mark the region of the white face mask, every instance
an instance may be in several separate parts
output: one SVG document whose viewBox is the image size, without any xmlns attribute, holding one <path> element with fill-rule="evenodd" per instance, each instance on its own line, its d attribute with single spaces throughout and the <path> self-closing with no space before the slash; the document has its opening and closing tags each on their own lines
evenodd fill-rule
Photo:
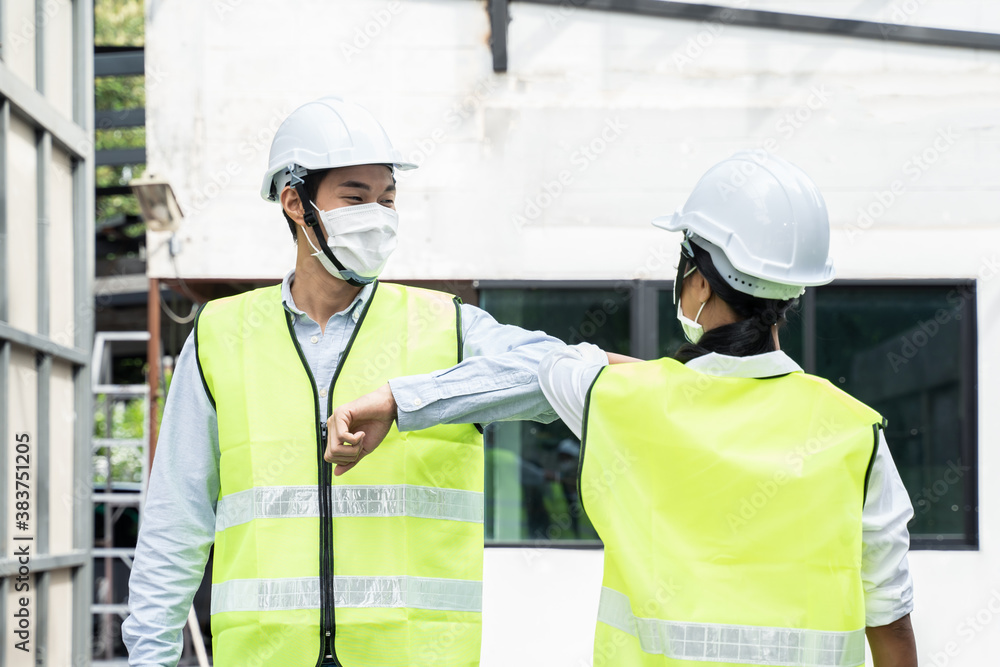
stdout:
<svg viewBox="0 0 1000 667">
<path fill-rule="evenodd" d="M 689 275 L 690 276 L 697 268 L 692 266 L 678 281 L 678 285 L 674 292 L 675 298 L 677 305 L 677 318 L 681 325 L 686 339 L 693 344 L 697 344 L 704 333 L 703 325 L 696 322 L 707 302 L 702 303 L 693 321 L 686 317 L 683 313 L 681 305 L 682 300 L 680 296 L 681 291 L 680 287 Z M 684 261 L 683 256 L 681 261 Z"/>
<path fill-rule="evenodd" d="M 704 331 L 703 326 L 697 322 L 698 319 L 707 302 L 702 303 L 693 321 L 686 317 L 683 313 L 681 306 L 680 299 L 677 305 L 677 318 L 681 325 L 686 339 L 693 344 L 697 344 L 703 335 Z"/>
<path fill-rule="evenodd" d="M 389 257 L 397 246 L 396 232 L 398 227 L 398 215 L 396 211 L 377 203 L 355 205 L 324 211 L 311 202 L 318 212 L 327 236 L 327 244 L 333 254 L 344 267 L 344 271 L 339 270 L 327 256 L 313 244 L 308 235 L 306 237 L 318 260 L 329 273 L 344 280 L 353 280 L 363 283 L 370 283 L 382 272 Z"/>
</svg>

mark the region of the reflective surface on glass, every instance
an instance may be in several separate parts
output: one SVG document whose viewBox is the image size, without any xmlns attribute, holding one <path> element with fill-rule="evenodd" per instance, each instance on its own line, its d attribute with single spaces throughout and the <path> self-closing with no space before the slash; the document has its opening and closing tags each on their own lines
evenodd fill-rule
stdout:
<svg viewBox="0 0 1000 667">
<path fill-rule="evenodd" d="M 529 422 L 498 422 L 486 428 L 486 498 L 485 531 L 487 541 L 597 540 L 597 535 L 580 505 L 578 493 L 579 441 L 561 421 L 548 424 Z M 500 322 L 546 332 L 570 344 L 589 342 L 611 352 L 629 354 L 631 303 L 629 288 L 592 289 L 491 289 L 480 292 L 480 305 Z"/>
</svg>

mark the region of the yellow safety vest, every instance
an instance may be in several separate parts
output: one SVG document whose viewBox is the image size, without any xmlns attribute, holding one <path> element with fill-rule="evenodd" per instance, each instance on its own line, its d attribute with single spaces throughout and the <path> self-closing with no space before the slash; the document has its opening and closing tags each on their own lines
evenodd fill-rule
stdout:
<svg viewBox="0 0 1000 667">
<path fill-rule="evenodd" d="M 595 667 L 669 666 L 710 667 L 750 664 L 801 667 L 853 667 L 864 664 L 865 609 L 861 575 L 861 518 L 867 481 L 877 446 L 881 415 L 819 378 L 799 372 L 768 379 L 721 377 L 699 373 L 670 358 L 604 368 L 591 388 L 585 409 L 581 480 L 582 503 L 605 545 L 605 566 L 595 643 Z"/>
<path fill-rule="evenodd" d="M 446 425 L 409 433 L 393 429 L 377 450 L 347 474 L 333 478 L 330 464 L 323 462 L 325 424 L 319 423 L 319 395 L 292 328 L 292 314 L 283 308 L 279 285 L 208 303 L 196 321 L 196 345 L 200 371 L 218 415 L 221 490 L 218 501 L 212 593 L 212 627 L 215 664 L 225 666 L 316 665 L 329 652 L 345 667 L 431 664 L 466 667 L 480 664 L 483 541 L 483 440 L 473 425 Z M 448 368 L 461 359 L 461 313 L 451 295 L 377 282 L 328 390 L 328 406 L 337 406 L 379 388 L 391 378 Z"/>
</svg>

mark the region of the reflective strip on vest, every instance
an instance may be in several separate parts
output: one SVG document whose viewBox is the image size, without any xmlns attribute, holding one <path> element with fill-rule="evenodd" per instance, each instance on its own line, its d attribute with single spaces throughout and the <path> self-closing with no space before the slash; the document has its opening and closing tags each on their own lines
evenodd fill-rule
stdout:
<svg viewBox="0 0 1000 667">
<path fill-rule="evenodd" d="M 334 576 L 335 607 L 372 608 L 414 608 L 443 611 L 482 612 L 482 581 L 477 581 L 399 576 L 371 577 L 349 576 Z M 211 614 L 230 612 L 254 612 L 320 608 L 320 581 L 318 577 L 280 579 L 237 579 L 212 585 Z"/>
<path fill-rule="evenodd" d="M 785 667 L 837 667 L 863 664 L 865 657 L 865 631 L 831 632 L 770 627 L 679 622 L 637 617 L 632 612 L 628 597 L 619 591 L 603 587 L 597 620 L 637 638 L 644 653 L 661 654 L 673 659 L 733 663 L 779 665 Z"/>
<path fill-rule="evenodd" d="M 484 511 L 483 492 L 409 485 L 377 485 L 373 486 L 333 486 L 333 517 L 392 517 L 399 516 L 483 523 Z M 216 531 L 220 532 L 228 528 L 261 518 L 315 518 L 319 516 L 317 486 L 286 486 L 282 487 L 257 487 L 227 495 L 220 499 L 217 506 Z"/>
</svg>

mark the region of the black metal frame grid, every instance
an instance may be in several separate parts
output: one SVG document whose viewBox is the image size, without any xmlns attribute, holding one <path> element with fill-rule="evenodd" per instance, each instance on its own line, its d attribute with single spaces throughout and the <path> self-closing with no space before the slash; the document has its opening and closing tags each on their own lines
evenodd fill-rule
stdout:
<svg viewBox="0 0 1000 667">
<path fill-rule="evenodd" d="M 111 77 L 136 75 L 143 76 L 145 71 L 143 47 L 96 47 L 94 57 L 95 77 Z M 141 127 L 145 125 L 145 108 L 135 108 L 133 109 L 96 111 L 95 116 L 95 130 L 122 128 Z M 95 152 L 95 166 L 116 166 L 145 164 L 147 158 L 146 147 L 102 150 Z M 97 189 L 97 196 L 118 195 L 130 194 L 130 189 L 126 186 L 111 186 Z"/>
<path fill-rule="evenodd" d="M 978 373 L 977 303 L 974 296 L 969 298 L 969 315 L 961 319 L 963 427 L 960 446 L 961 459 L 972 469 L 965 481 L 965 503 L 975 509 L 964 512 L 965 536 L 958 539 L 939 539 L 919 536 L 911 537 L 911 548 L 918 550 L 979 550 L 978 477 L 978 399 L 976 390 Z M 478 291 L 500 289 L 544 290 L 549 289 L 621 289 L 626 286 L 629 290 L 631 339 L 631 355 L 645 359 L 657 358 L 659 348 L 659 292 L 672 290 L 673 281 L 665 280 L 530 281 L 510 280 L 483 280 L 473 282 Z M 801 299 L 800 310 L 803 323 L 803 370 L 812 373 L 816 372 L 816 289 L 809 289 Z M 932 287 L 964 288 L 975 294 L 975 281 L 963 280 L 836 280 L 830 287 L 884 288 L 901 287 L 911 288 Z M 589 549 L 599 545 L 589 541 L 502 540 L 486 542 L 486 546 L 496 548 L 568 548 Z"/>
</svg>

